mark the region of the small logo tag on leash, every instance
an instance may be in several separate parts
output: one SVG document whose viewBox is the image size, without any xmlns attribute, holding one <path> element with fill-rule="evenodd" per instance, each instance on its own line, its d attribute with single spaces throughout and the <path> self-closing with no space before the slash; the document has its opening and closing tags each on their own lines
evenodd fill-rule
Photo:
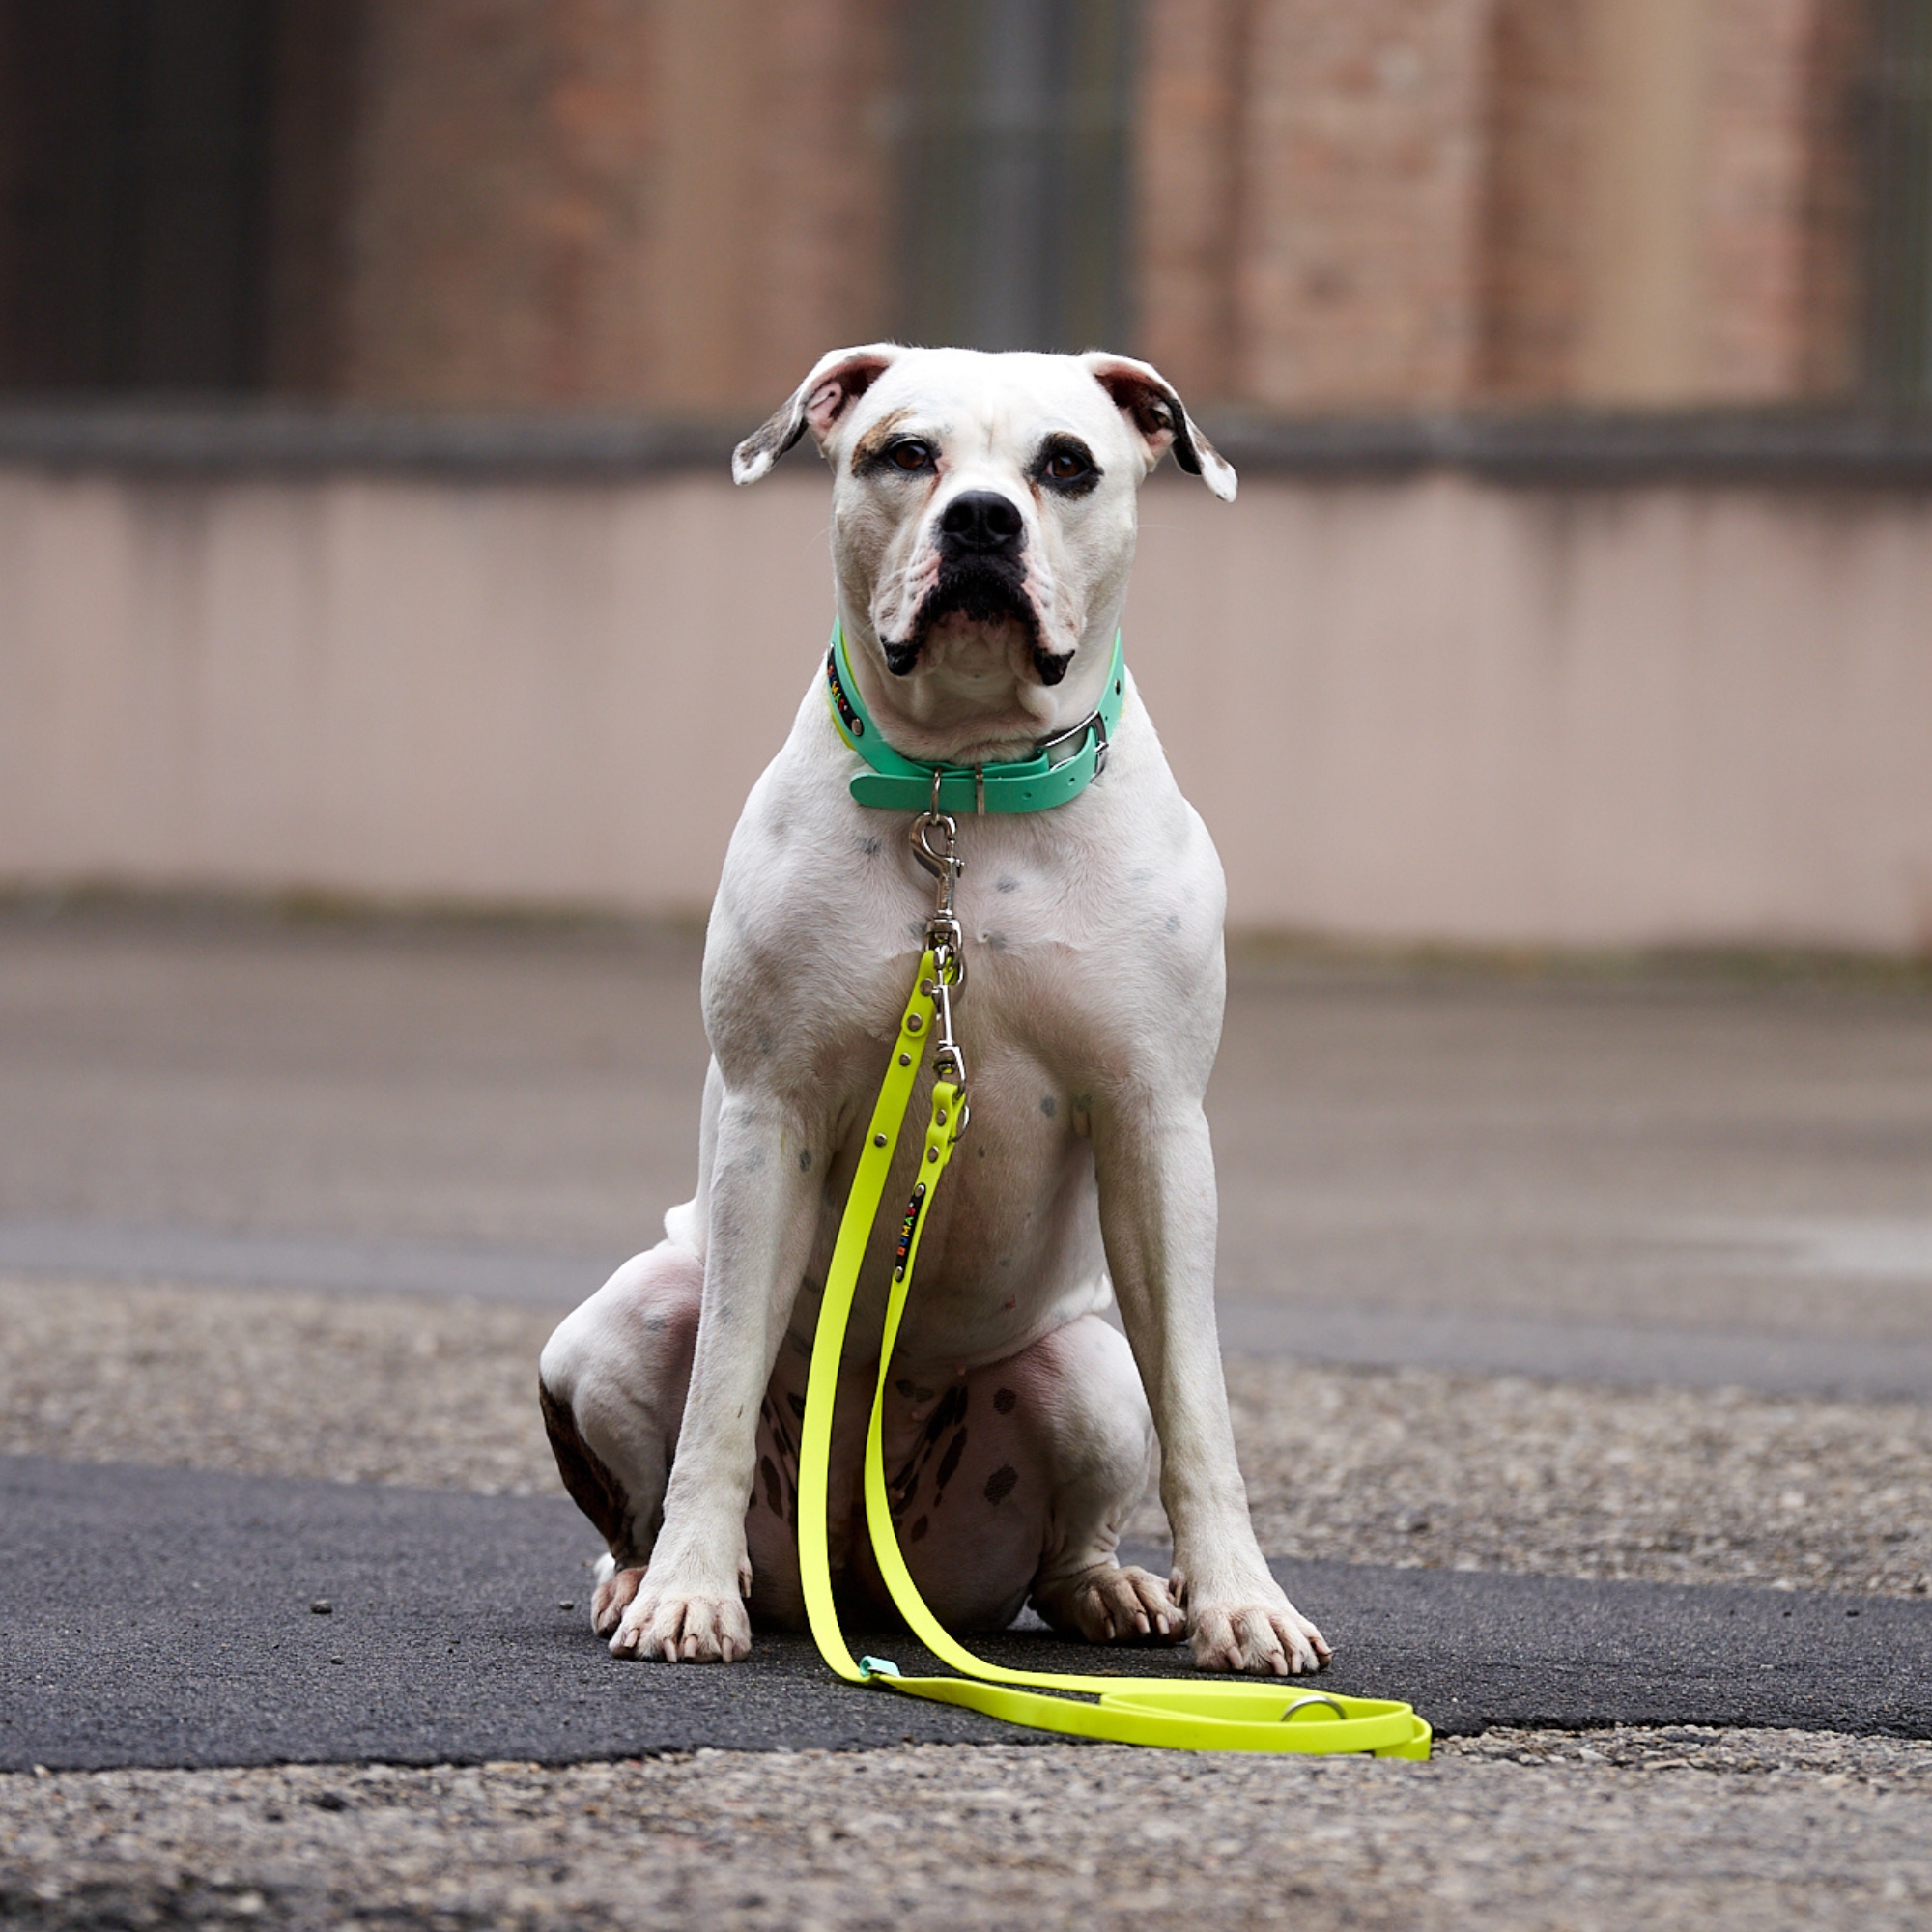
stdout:
<svg viewBox="0 0 1932 1932">
<path fill-rule="evenodd" d="M 927 1191 L 925 1183 L 922 1180 L 915 1187 L 903 1219 L 895 1256 L 895 1280 L 904 1280 L 908 1258 L 919 1223 Z"/>
</svg>

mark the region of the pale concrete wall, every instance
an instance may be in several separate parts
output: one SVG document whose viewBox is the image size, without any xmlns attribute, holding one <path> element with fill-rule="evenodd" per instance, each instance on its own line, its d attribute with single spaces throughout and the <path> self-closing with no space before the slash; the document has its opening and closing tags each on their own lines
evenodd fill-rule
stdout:
<svg viewBox="0 0 1932 1932">
<path fill-rule="evenodd" d="M 1932 495 L 1713 483 L 1527 488 L 1438 473 L 1356 483 L 1251 475 L 1233 509 L 1174 479 L 1150 487 L 1128 637 L 1132 662 L 1179 776 L 1220 839 L 1238 925 L 1485 943 L 1803 942 L 1896 949 L 1932 945 Z M 0 468 L 0 881 L 322 890 L 412 899 L 584 904 L 674 913 L 703 908 L 739 802 L 813 676 L 829 614 L 824 474 L 803 461 L 753 492 L 693 473 L 560 483 L 366 476 L 150 477 Z"/>
</svg>

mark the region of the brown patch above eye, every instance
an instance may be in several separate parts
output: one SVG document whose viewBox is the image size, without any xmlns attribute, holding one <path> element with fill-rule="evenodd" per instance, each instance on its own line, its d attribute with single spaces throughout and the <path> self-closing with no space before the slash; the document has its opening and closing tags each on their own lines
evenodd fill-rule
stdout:
<svg viewBox="0 0 1932 1932">
<path fill-rule="evenodd" d="M 895 436 L 900 423 L 904 421 L 907 412 L 899 411 L 888 414 L 867 431 L 855 446 L 853 464 L 855 469 L 865 467 L 880 458 L 887 444 Z"/>
</svg>

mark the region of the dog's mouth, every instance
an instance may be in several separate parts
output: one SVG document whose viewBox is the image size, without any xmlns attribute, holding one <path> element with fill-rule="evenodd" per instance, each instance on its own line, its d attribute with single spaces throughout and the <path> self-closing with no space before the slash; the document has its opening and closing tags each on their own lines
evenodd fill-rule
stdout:
<svg viewBox="0 0 1932 1932">
<path fill-rule="evenodd" d="M 897 643 L 880 638 L 889 671 L 897 677 L 911 674 L 935 627 L 944 619 L 956 616 L 977 624 L 1017 623 L 1025 637 L 1034 668 L 1043 685 L 1056 686 L 1065 673 L 1071 655 L 1056 656 L 1043 649 L 1037 613 L 1023 587 L 1023 570 L 1017 563 L 999 557 L 968 555 L 942 562 L 936 581 L 916 612 L 905 638 Z"/>
</svg>

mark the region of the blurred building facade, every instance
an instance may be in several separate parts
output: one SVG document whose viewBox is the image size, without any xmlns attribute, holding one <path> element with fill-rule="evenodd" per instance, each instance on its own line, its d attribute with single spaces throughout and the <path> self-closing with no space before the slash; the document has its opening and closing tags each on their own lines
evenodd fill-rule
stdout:
<svg viewBox="0 0 1932 1932">
<path fill-rule="evenodd" d="M 0 386 L 16 391 L 242 391 L 427 408 L 599 407 L 714 415 L 761 408 L 828 345 L 877 337 L 1141 350 L 1204 405 L 1297 413 L 1508 405 L 1681 406 L 1924 398 L 1932 386 L 1931 9 L 1924 0 L 0 0 Z"/>
<path fill-rule="evenodd" d="M 84 883 L 701 913 L 738 805 L 809 684 L 828 616 L 823 472 L 801 453 L 751 495 L 733 493 L 723 457 L 827 347 L 877 338 L 1139 351 L 1176 380 L 1242 473 L 1232 510 L 1165 467 L 1149 488 L 1127 627 L 1132 661 L 1179 776 L 1223 847 L 1236 924 L 1399 941 L 1585 946 L 1787 943 L 1932 952 L 1932 0 L 0 0 L 0 892 Z"/>
</svg>

